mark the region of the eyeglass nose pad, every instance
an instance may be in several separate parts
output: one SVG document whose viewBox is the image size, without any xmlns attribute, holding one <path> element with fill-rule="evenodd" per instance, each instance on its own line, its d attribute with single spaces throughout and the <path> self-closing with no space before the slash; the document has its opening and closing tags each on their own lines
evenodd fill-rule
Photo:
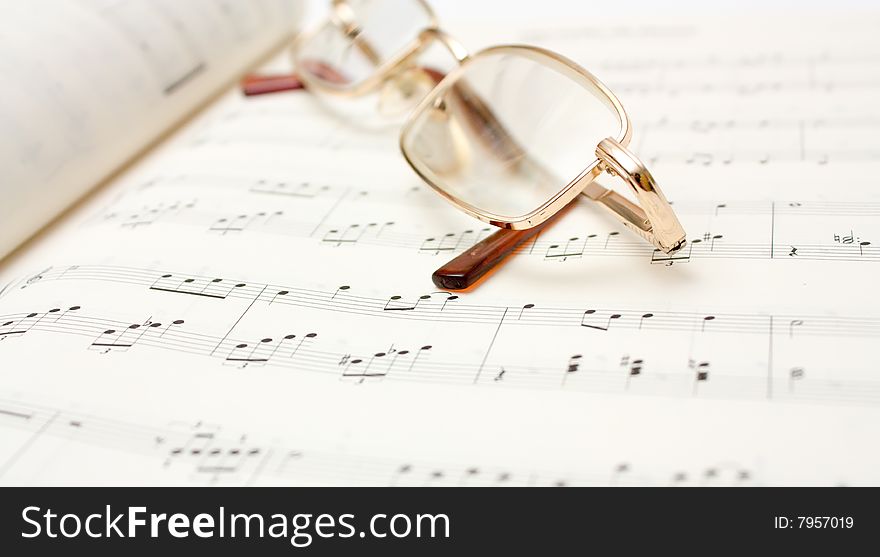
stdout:
<svg viewBox="0 0 880 557">
<path fill-rule="evenodd" d="M 397 73 L 383 84 L 379 95 L 378 108 L 380 114 L 391 117 L 405 115 L 421 101 L 436 85 L 436 81 L 429 71 L 418 67 L 411 67 Z"/>
</svg>

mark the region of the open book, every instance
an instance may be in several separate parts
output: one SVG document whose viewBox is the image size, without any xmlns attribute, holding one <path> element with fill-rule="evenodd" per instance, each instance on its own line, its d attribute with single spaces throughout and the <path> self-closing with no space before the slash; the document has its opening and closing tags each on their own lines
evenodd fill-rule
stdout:
<svg viewBox="0 0 880 557">
<path fill-rule="evenodd" d="M 1 35 L 4 73 L 14 84 L 2 89 L 0 170 L 0 418 L 0 483 L 504 485 L 684 485 L 873 484 L 880 483 L 878 342 L 880 311 L 875 290 L 880 273 L 880 193 L 869 180 L 880 168 L 880 66 L 876 17 L 798 22 L 690 20 L 512 27 L 448 25 L 469 48 L 520 41 L 551 48 L 582 63 L 619 95 L 634 119 L 634 150 L 650 165 L 690 235 L 687 249 L 667 257 L 583 201 L 528 243 L 478 289 L 465 293 L 438 292 L 429 281 L 433 269 L 493 231 L 447 205 L 412 173 L 397 150 L 397 130 L 367 131 L 336 117 L 304 90 L 246 100 L 232 85 L 249 67 L 276 53 L 279 68 L 300 15 L 296 1 L 80 2 L 70 0 L 35 18 L 33 9 L 4 8 L 25 33 Z M 24 243 L 63 210 L 66 215 Z"/>
</svg>

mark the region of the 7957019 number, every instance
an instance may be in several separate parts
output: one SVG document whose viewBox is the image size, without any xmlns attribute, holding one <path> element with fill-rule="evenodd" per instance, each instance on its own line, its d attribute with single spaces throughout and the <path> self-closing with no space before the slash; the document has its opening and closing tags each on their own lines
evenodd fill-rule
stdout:
<svg viewBox="0 0 880 557">
<path fill-rule="evenodd" d="M 795 517 L 777 516 L 774 519 L 774 528 L 796 528 L 800 529 L 807 528 L 838 529 L 851 529 L 854 525 L 854 519 L 850 516 L 799 516 Z"/>
</svg>

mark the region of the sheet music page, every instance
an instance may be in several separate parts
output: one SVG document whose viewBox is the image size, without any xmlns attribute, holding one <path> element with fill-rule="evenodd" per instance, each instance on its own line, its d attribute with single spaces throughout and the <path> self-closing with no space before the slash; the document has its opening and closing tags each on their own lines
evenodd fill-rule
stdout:
<svg viewBox="0 0 880 557">
<path fill-rule="evenodd" d="M 0 92 L 0 168 L 4 169 L 0 186 L 1 258 L 145 147 L 163 132 L 225 86 L 247 67 L 273 52 L 294 30 L 302 15 L 299 0 L 203 0 L 184 2 L 165 0 L 36 0 L 18 3 L 5 3 L 2 9 L 4 23 L 0 38 L 0 69 L 7 80 Z"/>
<path fill-rule="evenodd" d="M 690 235 L 686 251 L 668 258 L 584 201 L 542 233 L 472 293 L 438 292 L 429 281 L 432 270 L 492 231 L 447 204 L 412 173 L 397 150 L 397 131 L 364 132 L 329 114 L 305 91 L 245 100 L 234 91 L 3 269 L 0 304 L 0 482 L 16 483 L 499 485 L 854 485 L 880 482 L 880 458 L 876 446 L 880 401 L 876 354 L 880 317 L 877 296 L 880 195 L 869 178 L 880 170 L 878 19 L 620 21 L 599 26 L 447 27 L 472 49 L 497 41 L 538 43 L 579 61 L 617 92 L 634 122 L 634 150 L 648 162 Z"/>
</svg>

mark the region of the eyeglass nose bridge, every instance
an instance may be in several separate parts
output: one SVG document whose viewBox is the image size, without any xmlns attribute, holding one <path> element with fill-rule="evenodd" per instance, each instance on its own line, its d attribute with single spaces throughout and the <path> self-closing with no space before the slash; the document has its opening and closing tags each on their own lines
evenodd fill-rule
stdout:
<svg viewBox="0 0 880 557">
<path fill-rule="evenodd" d="M 449 52 L 457 61 L 460 64 L 466 61 L 470 56 L 470 54 L 463 44 L 443 30 L 437 27 L 431 27 L 422 31 L 419 36 L 420 40 L 426 45 L 432 41 L 436 41 L 446 48 Z"/>
<path fill-rule="evenodd" d="M 470 54 L 463 44 L 443 30 L 438 27 L 435 16 L 427 3 L 421 2 L 426 11 L 430 14 L 432 22 L 430 26 L 424 29 L 418 34 L 419 46 L 395 64 L 396 67 L 406 64 L 434 41 L 439 42 L 455 59 L 460 64 L 464 62 L 469 58 Z M 360 36 L 362 30 L 352 9 L 347 0 L 332 0 L 331 20 L 351 39 L 366 57 L 379 66 L 380 58 L 370 43 Z"/>
<path fill-rule="evenodd" d="M 436 27 L 430 27 L 420 32 L 418 36 L 420 47 L 410 56 L 400 62 L 396 67 L 388 72 L 380 93 L 379 111 L 385 114 L 392 115 L 400 113 L 408 113 L 414 105 L 403 100 L 414 97 L 419 100 L 426 95 L 445 77 L 444 73 L 428 67 L 408 66 L 412 58 L 417 56 L 433 42 L 438 42 L 451 54 L 457 64 L 461 65 L 471 56 L 461 43 L 442 30 Z M 424 90 L 419 92 L 420 85 Z"/>
</svg>

